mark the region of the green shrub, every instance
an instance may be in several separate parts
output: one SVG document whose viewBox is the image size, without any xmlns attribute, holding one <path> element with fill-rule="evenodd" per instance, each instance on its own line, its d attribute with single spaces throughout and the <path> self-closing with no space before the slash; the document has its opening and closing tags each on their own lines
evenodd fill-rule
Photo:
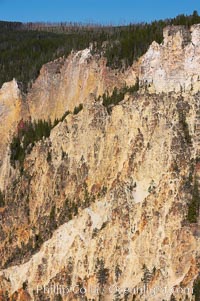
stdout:
<svg viewBox="0 0 200 301">
<path fill-rule="evenodd" d="M 50 163 L 52 159 L 51 153 L 52 152 L 48 151 L 47 158 L 47 162 Z"/>
<path fill-rule="evenodd" d="M 193 190 L 192 194 L 192 198 L 188 206 L 188 213 L 187 218 L 190 223 L 197 223 L 199 214 L 200 204 L 200 197 L 199 192 L 197 179 L 195 178 Z"/>
<path fill-rule="evenodd" d="M 115 87 L 111 95 L 110 96 L 107 92 L 102 95 L 103 103 L 103 104 L 108 110 L 111 105 L 116 105 L 123 100 L 126 93 L 133 93 L 139 90 L 139 82 L 137 78 L 136 84 L 132 86 L 128 87 L 126 86 L 120 89 L 119 90 Z M 98 99 L 99 101 L 101 97 L 99 97 Z"/>
<path fill-rule="evenodd" d="M 32 149 L 36 142 L 40 140 L 44 137 L 49 137 L 52 126 L 51 121 L 40 120 L 32 122 L 30 121 L 21 121 L 22 127 L 18 127 L 18 131 L 16 136 L 14 136 L 10 146 L 11 154 L 10 158 L 11 164 L 14 168 L 15 166 L 15 161 L 19 161 L 20 165 L 20 167 L 23 167 L 23 164 L 26 154 L 31 152 Z"/>
<path fill-rule="evenodd" d="M 54 204 L 51 209 L 49 218 L 50 226 L 51 229 L 55 229 L 57 225 L 56 220 L 56 208 Z"/>
<path fill-rule="evenodd" d="M 61 122 L 64 121 L 64 120 L 66 117 L 67 116 L 71 113 L 70 111 L 66 111 L 63 115 L 60 120 Z"/>
<path fill-rule="evenodd" d="M 63 122 L 67 115 L 68 116 L 71 112 L 70 111 L 66 111 L 60 119 L 56 118 L 54 121 L 52 128 L 56 126 L 59 122 Z"/>
<path fill-rule="evenodd" d="M 62 301 L 63 299 L 61 295 L 59 294 L 55 296 L 55 301 Z"/>
<path fill-rule="evenodd" d="M 200 299 L 200 275 L 199 275 L 194 282 L 193 287 L 193 294 L 195 297 L 194 301 L 199 301 Z"/>
<path fill-rule="evenodd" d="M 83 104 L 79 104 L 79 106 L 74 108 L 73 114 L 76 115 L 83 109 Z"/>
<path fill-rule="evenodd" d="M 186 113 L 182 110 L 180 110 L 179 113 L 179 122 L 182 128 L 184 135 L 185 141 L 188 143 L 186 144 L 191 144 L 191 136 L 190 136 L 188 124 L 186 120 Z"/>
<path fill-rule="evenodd" d="M 119 279 L 122 273 L 122 272 L 119 265 L 117 264 L 115 268 L 115 280 L 117 283 Z"/>
<path fill-rule="evenodd" d="M 63 121 L 68 114 L 71 112 L 67 111 L 66 111 L 60 119 L 56 118 L 52 125 L 51 120 L 46 121 L 40 119 L 36 121 L 25 121 L 21 120 L 19 124 L 23 125 L 20 128 L 18 125 L 18 130 L 16 136 L 14 136 L 10 145 L 11 154 L 10 159 L 11 164 L 14 168 L 15 166 L 15 161 L 18 161 L 20 165 L 20 170 L 24 171 L 23 170 L 23 165 L 26 154 L 31 152 L 32 149 L 36 142 L 40 141 L 43 137 L 47 139 L 50 135 L 51 129 L 55 127 L 58 123 Z M 51 160 L 51 154 L 52 153 L 48 152 L 47 161 L 50 162 Z"/>
<path fill-rule="evenodd" d="M 0 207 L 4 207 L 5 205 L 5 198 L 2 192 L 1 191 L 0 189 Z"/>
<path fill-rule="evenodd" d="M 147 284 L 152 280 L 154 273 L 154 272 L 149 270 L 145 264 L 143 266 L 143 278 L 141 279 L 145 285 L 149 285 Z"/>
<path fill-rule="evenodd" d="M 105 268 L 105 264 L 103 259 L 97 259 L 97 268 L 96 266 L 97 270 L 96 275 L 97 281 L 100 286 L 101 287 L 102 287 L 107 283 L 109 275 L 109 269 Z"/>
<path fill-rule="evenodd" d="M 171 301 L 176 301 L 176 299 L 174 295 L 172 293 L 170 300 Z"/>
</svg>

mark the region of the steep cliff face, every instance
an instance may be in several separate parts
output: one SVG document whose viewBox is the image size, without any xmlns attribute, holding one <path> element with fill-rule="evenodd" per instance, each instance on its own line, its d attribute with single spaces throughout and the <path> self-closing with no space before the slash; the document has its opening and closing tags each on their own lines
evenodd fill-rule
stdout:
<svg viewBox="0 0 200 301">
<path fill-rule="evenodd" d="M 93 98 L 103 94 L 106 91 L 111 92 L 114 87 L 122 87 L 127 81 L 129 85 L 135 83 L 136 77 L 135 73 L 130 79 L 129 72 L 123 73 L 112 70 L 106 67 L 106 60 L 97 56 L 92 56 L 90 49 L 86 49 L 72 54 L 66 59 L 62 59 L 46 64 L 41 70 L 40 75 L 34 84 L 27 98 L 29 104 L 31 116 L 35 119 L 41 118 L 42 119 L 49 117 L 53 120 L 62 116 L 64 112 L 68 110 L 73 111 L 74 107 L 86 102 Z"/>
<path fill-rule="evenodd" d="M 3 191 L 7 186 L 7 180 L 13 171 L 9 163 L 9 146 L 11 138 L 16 131 L 18 123 L 22 119 L 26 120 L 30 118 L 34 120 L 42 119 L 47 120 L 50 118 L 52 122 L 57 118 L 61 118 L 66 111 L 73 111 L 75 107 L 82 103 L 92 102 L 95 98 L 107 91 L 111 93 L 114 87 L 120 88 L 126 84 L 130 86 L 136 82 L 138 65 L 136 64 L 123 73 L 106 67 L 106 60 L 99 56 L 92 56 L 90 49 L 86 49 L 72 54 L 67 58 L 61 58 L 47 64 L 42 67 L 40 74 L 27 95 L 22 97 L 20 90 L 16 81 L 5 83 L 0 91 L 0 124 L 0 135 L 1 139 L 0 144 L 0 187 Z"/>
<path fill-rule="evenodd" d="M 9 157 L 6 151 L 10 142 L 11 137 L 16 131 L 17 125 L 21 118 L 27 114 L 28 110 L 17 84 L 16 80 L 11 81 L 13 82 L 5 83 L 0 90 L 0 188 L 6 187 L 6 182 L 9 182 L 10 170 L 8 162 L 9 162 Z"/>
<path fill-rule="evenodd" d="M 17 84 L 15 80 L 11 81 L 13 82 L 5 83 L 0 90 L 0 101 L 1 123 L 0 128 L 1 142 L 0 140 L 1 146 L 0 148 L 1 156 L 4 149 L 3 145 L 5 145 L 7 141 L 6 132 L 7 132 L 7 128 L 12 131 L 12 130 L 16 128 L 16 122 L 21 118 L 22 112 L 22 97 L 18 88 Z"/>
<path fill-rule="evenodd" d="M 200 63 L 199 59 L 200 55 L 200 24 L 192 26 L 190 30 L 189 30 L 181 26 L 169 27 L 165 28 L 163 35 L 164 35 L 164 42 L 160 45 L 155 42 L 152 44 L 142 60 L 140 71 L 140 79 L 142 84 L 149 86 L 151 86 L 152 91 L 161 92 L 167 92 L 174 91 L 179 92 L 190 91 L 191 93 L 195 93 L 199 90 L 200 84 L 200 73 L 199 69 Z"/>
<path fill-rule="evenodd" d="M 161 46 L 153 43 L 146 54 L 129 70 L 123 74 L 112 71 L 107 68 L 103 59 L 93 60 L 88 50 L 72 54 L 66 61 L 62 59 L 44 66 L 27 99 L 30 114 L 33 119 L 61 117 L 65 110 L 71 110 L 80 103 L 84 103 L 83 110 L 76 115 L 70 114 L 52 130 L 49 138 L 40 140 L 25 158 L 23 172 L 12 169 L 12 176 L 5 192 L 6 204 L 0 210 L 1 223 L 0 244 L 1 265 L 0 278 L 0 299 L 5 300 L 7 294 L 17 300 L 102 300 L 169 301 L 173 295 L 178 300 L 192 300 L 194 281 L 198 276 L 200 264 L 200 236 L 198 212 L 192 211 L 193 222 L 187 212 L 199 197 L 197 188 L 200 174 L 199 159 L 200 142 L 199 138 L 200 94 L 195 92 L 198 86 L 198 70 L 185 68 L 185 57 L 189 58 L 191 53 L 188 49 L 196 46 L 193 60 L 198 61 L 198 39 L 200 29 L 197 25 L 191 29 L 191 33 L 181 27 L 175 28 L 167 28 L 164 32 L 164 42 Z M 127 93 L 122 101 L 108 112 L 100 100 L 95 100 L 96 96 L 116 86 L 135 83 L 138 64 L 140 68 L 140 77 L 141 89 L 136 93 Z M 180 89 L 179 79 L 169 79 L 172 74 L 181 74 L 186 87 Z M 191 77 L 195 83 L 191 89 Z"/>
<path fill-rule="evenodd" d="M 26 282 L 29 293 L 35 300 L 46 300 L 47 296 L 52 300 L 56 300 L 56 294 L 49 295 L 43 291 L 43 285 L 51 286 L 54 282 L 64 286 L 69 276 L 68 263 L 72 261 L 73 269 L 70 277 L 71 287 L 75 287 L 79 281 L 85 287 L 93 286 L 98 288 L 98 260 L 104 260 L 104 266 L 110 271 L 105 283 L 110 287 L 116 283 L 121 288 L 143 287 L 145 268 L 149 270 L 149 288 L 159 287 L 164 290 L 163 283 L 168 289 L 167 293 L 159 292 L 152 296 L 148 296 L 148 300 L 169 300 L 172 286 L 181 286 L 191 294 L 193 279 L 198 275 L 199 235 L 197 224 L 191 227 L 187 221 L 187 205 L 190 195 L 186 184 L 195 161 L 197 148 L 194 144 L 188 145 L 179 118 L 179 110 L 186 110 L 191 133 L 195 138 L 196 100 L 191 97 L 187 100 L 164 96 L 162 99 L 156 95 L 136 95 L 128 98 L 121 104 L 115 107 L 109 116 L 101 103 L 86 106 L 77 116 L 70 115 L 52 131 L 50 139 L 39 143 L 26 160 L 24 174 L 17 186 L 11 193 L 7 208 L 4 212 L 3 233 L 10 233 L 1 252 L 2 264 L 13 253 L 12 260 L 23 261 L 19 257 L 20 251 L 27 260 L 35 245 L 38 232 L 46 240 L 45 234 L 54 223 L 53 229 L 62 224 L 49 240 L 44 243 L 41 248 L 27 263 L 14 266 L 1 272 L 2 279 L 2 289 L 6 287 L 12 293 L 23 287 Z M 105 300 L 113 300 L 113 294 L 108 291 L 104 295 Z M 73 211 L 70 218 L 71 203 L 78 206 L 77 212 Z M 16 195 L 14 203 L 19 203 L 19 208 L 14 208 L 12 194 Z M 33 243 L 27 248 L 28 237 L 33 237 Z M 10 226 L 16 214 L 19 218 L 13 225 L 13 230 Z M 29 210 L 29 221 L 25 217 L 27 203 Z M 145 300 L 146 296 L 142 295 L 135 300 Z M 7 212 L 11 206 L 13 212 L 10 217 Z M 184 300 L 186 294 L 180 292 L 179 296 Z M 48 151 L 51 153 L 51 160 L 47 162 Z M 69 300 L 70 295 L 66 294 L 62 300 Z M 8 248 L 10 239 L 13 249 Z M 118 266 L 120 271 L 117 277 L 116 270 Z M 87 294 L 88 298 L 98 298 Z M 26 186 L 25 178 L 30 180 Z"/>
</svg>

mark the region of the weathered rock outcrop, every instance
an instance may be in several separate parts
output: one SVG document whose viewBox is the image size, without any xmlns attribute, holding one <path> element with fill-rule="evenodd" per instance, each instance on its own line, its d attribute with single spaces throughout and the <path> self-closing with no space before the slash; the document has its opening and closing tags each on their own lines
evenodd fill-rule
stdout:
<svg viewBox="0 0 200 301">
<path fill-rule="evenodd" d="M 44 232 L 48 230 L 52 223 L 59 224 L 63 212 L 65 212 L 63 223 L 68 217 L 70 221 L 60 226 L 50 239 L 43 244 L 40 251 L 24 264 L 11 267 L 1 273 L 3 279 L 9 279 L 7 288 L 12 294 L 26 283 L 29 294 L 36 300 L 46 300 L 47 296 L 52 300 L 56 300 L 55 294 L 49 295 L 43 291 L 42 285 L 49 285 L 55 281 L 58 285 L 65 286 L 64 282 L 55 279 L 69 276 L 67 265 L 72 260 L 73 268 L 70 278 L 72 288 L 79 282 L 85 287 L 93 286 L 98 287 L 98 260 L 104 259 L 105 267 L 110 271 L 106 283 L 110 287 L 116 283 L 121 288 L 131 288 L 144 286 L 144 266 L 149 272 L 149 288 L 161 287 L 164 291 L 163 282 L 168 289 L 167 293 L 161 292 L 148 296 L 148 300 L 169 300 L 172 286 L 181 286 L 191 294 L 193 280 L 198 276 L 199 240 L 198 225 L 191 227 L 187 220 L 187 213 L 189 193 L 186 184 L 191 170 L 195 163 L 197 146 L 187 144 L 179 117 L 179 110 L 186 110 L 190 132 L 195 134 L 196 104 L 197 99 L 191 98 L 186 100 L 165 96 L 161 99 L 158 95 L 135 95 L 114 108 L 110 116 L 100 103 L 89 104 L 76 116 L 70 115 L 52 131 L 50 139 L 38 144 L 27 158 L 25 165 L 25 174 L 12 192 L 16 195 L 15 202 L 21 207 L 13 209 L 13 213 L 10 218 L 5 208 L 4 217 L 8 224 L 3 224 L 3 233 L 8 231 L 13 215 L 19 215 L 19 220 L 15 222 L 9 238 L 12 242 L 13 248 L 17 244 L 19 253 L 25 249 L 29 237 L 39 233 L 45 238 Z M 68 207 L 70 202 L 78 205 L 78 211 L 71 220 Z M 6 239 L 5 254 L 1 252 L 2 264 L 11 252 L 6 247 L 10 242 Z M 104 300 L 112 300 L 114 297 L 112 293 L 107 292 Z M 27 201 L 29 210 L 29 221 L 25 219 Z M 25 178 L 29 178 L 29 186 L 26 185 L 27 194 L 25 195 Z M 47 162 L 47 153 L 51 151 L 51 160 Z M 135 300 L 145 300 L 145 295 L 142 295 Z M 116 267 L 121 271 L 116 279 Z M 33 292 L 37 288 L 42 290 L 38 294 Z M 18 192 L 24 194 L 20 201 Z M 97 296 L 86 295 L 96 300 Z M 180 293 L 182 300 L 187 296 Z M 62 300 L 68 300 L 68 293 Z M 5 280 L 0 284 L 6 287 Z M 8 208 L 14 206 L 8 202 Z M 52 217 L 52 207 L 55 212 Z M 20 216 L 24 209 L 24 215 Z"/>
<path fill-rule="evenodd" d="M 7 149 L 10 142 L 10 139 L 16 131 L 17 125 L 23 115 L 26 119 L 28 109 L 24 101 L 15 79 L 12 81 L 4 84 L 0 90 L 0 168 L 0 188 L 6 187 L 6 182 L 9 182 L 10 172 L 10 168 L 8 163 L 10 159 L 8 155 Z"/>
<path fill-rule="evenodd" d="M 111 92 L 115 86 L 119 88 L 126 84 L 130 86 L 136 82 L 137 72 L 137 64 L 134 68 L 130 68 L 124 73 L 118 72 L 107 67 L 105 58 L 97 56 L 92 56 L 90 49 L 87 49 L 71 54 L 67 59 L 63 58 L 58 59 L 43 66 L 37 79 L 33 84 L 28 94 L 22 97 L 20 90 L 16 81 L 5 83 L 0 91 L 0 124 L 0 135 L 1 139 L 0 144 L 0 187 L 3 191 L 7 185 L 7 180 L 12 170 L 9 163 L 9 146 L 11 138 L 16 131 L 18 123 L 21 119 L 25 120 L 29 118 L 33 120 L 43 119 L 48 121 L 49 117 L 53 121 L 57 118 L 61 118 L 66 111 L 73 111 L 75 107 L 82 103 L 92 102 L 95 98 L 107 91 Z"/>
<path fill-rule="evenodd" d="M 164 29 L 164 41 L 160 46 L 157 42 L 153 42 L 146 54 L 143 57 L 140 69 L 140 79 L 142 85 L 151 86 L 151 90 L 155 92 L 168 92 L 172 91 L 181 92 L 188 92 L 195 93 L 199 90 L 200 86 L 200 24 L 192 26 L 190 30 L 189 30 L 182 26 L 170 26 Z"/>
<path fill-rule="evenodd" d="M 66 59 L 62 58 L 47 64 L 42 68 L 38 78 L 35 82 L 27 98 L 31 115 L 35 119 L 46 119 L 49 117 L 53 120 L 62 116 L 64 112 L 68 110 L 73 111 L 74 107 L 80 105 L 78 104 L 87 102 L 102 94 L 106 91 L 110 92 L 115 87 L 121 87 L 127 82 L 133 85 L 136 79 L 136 75 L 129 76 L 130 72 L 122 73 L 111 69 L 106 66 L 106 59 L 98 56 L 92 56 L 90 49 L 86 49 L 72 54 Z"/>
<path fill-rule="evenodd" d="M 196 47 L 193 59 L 198 63 L 198 37 L 200 33 L 199 26 L 194 26 L 190 32 L 180 27 L 167 28 L 164 32 L 164 42 L 161 46 L 153 43 L 146 54 L 139 60 L 141 89 L 138 93 L 126 94 L 124 100 L 109 111 L 94 97 L 116 86 L 134 83 L 138 73 L 135 67 L 122 74 L 109 70 L 102 58 L 96 61 L 91 58 L 88 50 L 72 54 L 66 61 L 62 59 L 44 66 L 27 99 L 32 119 L 61 117 L 65 110 L 71 110 L 80 103 L 84 103 L 83 110 L 76 115 L 70 114 L 52 130 L 49 138 L 39 141 L 25 158 L 23 172 L 14 170 L 5 191 L 6 203 L 0 210 L 1 225 L 0 238 L 1 269 L 0 274 L 0 299 L 6 300 L 6 294 L 13 296 L 14 300 L 68 300 L 120 300 L 151 301 L 170 300 L 173 294 L 177 300 L 192 300 L 193 281 L 198 277 L 200 264 L 200 242 L 199 215 L 196 222 L 191 223 L 188 217 L 188 209 L 194 197 L 194 190 L 199 181 L 200 173 L 199 161 L 200 149 L 200 95 L 197 91 L 198 85 L 198 70 L 193 66 L 186 68 L 185 61 L 191 56 L 192 47 Z M 169 80 L 173 74 L 182 76 L 181 87 L 177 78 Z M 191 79 L 195 80 L 191 90 Z M 142 89 L 146 84 L 146 91 Z"/>
</svg>

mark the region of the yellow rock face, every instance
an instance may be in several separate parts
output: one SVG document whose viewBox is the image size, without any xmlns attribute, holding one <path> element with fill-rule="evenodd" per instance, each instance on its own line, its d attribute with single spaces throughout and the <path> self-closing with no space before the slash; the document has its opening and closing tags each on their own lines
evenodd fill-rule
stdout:
<svg viewBox="0 0 200 301">
<path fill-rule="evenodd" d="M 52 130 L 50 138 L 37 144 L 25 162 L 25 177 L 31 178 L 31 185 L 29 189 L 29 224 L 23 224 L 31 234 L 33 230 L 42 227 L 43 219 L 50 215 L 53 204 L 57 207 L 56 216 L 57 221 L 67 198 L 84 204 L 85 200 L 93 195 L 96 199 L 84 209 L 80 206 L 77 215 L 68 222 L 64 222 L 30 259 L 23 263 L 15 265 L 1 271 L 0 276 L 10 280 L 8 289 L 11 294 L 20 289 L 24 282 L 28 282 L 28 291 L 33 300 L 37 300 L 33 292 L 38 289 L 42 295 L 41 299 L 48 295 L 50 299 L 55 300 L 55 295 L 48 294 L 48 288 L 55 283 L 62 286 L 69 275 L 68 266 L 72 260 L 71 289 L 80 281 L 85 288 L 98 288 L 98 260 L 103 259 L 105 266 L 109 271 L 103 300 L 113 301 L 115 285 L 121 287 L 121 297 L 125 288 L 133 289 L 144 286 L 144 277 L 148 278 L 149 293 L 148 301 L 170 300 L 172 288 L 183 286 L 191 299 L 193 281 L 197 275 L 198 259 L 200 255 L 198 229 L 198 225 L 191 226 L 186 220 L 188 195 L 184 185 L 191 169 L 191 159 L 195 157 L 198 147 L 195 143 L 189 147 L 183 140 L 184 134 L 180 130 L 177 106 L 190 102 L 191 108 L 187 114 L 190 132 L 196 137 L 195 127 L 196 113 L 193 109 L 197 101 L 191 96 L 184 101 L 176 99 L 176 94 L 172 97 L 164 96 L 139 94 L 127 97 L 123 103 L 114 107 L 110 116 L 100 103 L 92 104 L 88 103 L 78 115 L 69 115 Z M 17 236 L 19 246 L 23 240 L 22 231 L 17 231 L 13 228 L 12 232 Z M 75 300 L 74 292 L 65 295 L 63 300 Z M 175 295 L 184 300 L 186 294 L 180 291 Z M 18 184 L 17 191 L 21 190 L 24 184 L 25 178 Z M 95 298 L 95 292 L 88 291 L 87 298 Z M 147 295 L 141 294 L 136 300 L 145 300 Z M 121 271 L 116 281 L 116 269 L 117 265 Z M 47 154 L 50 150 L 52 159 L 47 162 Z M 87 192 L 82 191 L 82 187 L 87 187 Z M 23 197 L 18 205 L 23 206 Z M 2 253 L 2 259 L 9 255 Z M 100 191 L 106 186 L 105 192 Z M 173 167 L 176 162 L 177 168 Z"/>
<path fill-rule="evenodd" d="M 73 111 L 74 107 L 79 105 L 80 103 L 84 103 L 94 101 L 94 98 L 102 94 L 106 91 L 110 92 L 115 87 L 120 87 L 127 82 L 130 85 L 135 83 L 136 76 L 130 76 L 130 70 L 124 74 L 111 70 L 107 67 L 105 59 L 97 57 L 92 57 L 89 49 L 87 49 L 71 54 L 66 60 L 62 58 L 53 62 L 47 64 L 42 68 L 39 76 L 32 88 L 27 98 L 31 115 L 33 119 L 47 119 L 48 117 L 53 120 L 62 116 L 64 112 L 68 110 Z"/>
<path fill-rule="evenodd" d="M 64 301 L 81 299 L 80 293 L 77 297 L 77 288 L 85 287 L 87 299 L 111 301 L 116 299 L 115 291 L 118 286 L 120 298 L 129 301 L 169 301 L 173 293 L 177 300 L 185 301 L 194 299 L 192 295 L 193 282 L 198 276 L 200 263 L 199 216 L 196 223 L 189 223 L 188 218 L 188 204 L 192 200 L 194 179 L 199 182 L 200 129 L 199 125 L 200 115 L 199 96 L 188 89 L 182 91 L 178 89 L 179 82 L 166 79 L 162 72 L 182 74 L 186 71 L 185 63 L 193 46 L 188 40 L 188 32 L 174 27 L 165 29 L 163 46 L 153 43 L 146 54 L 134 65 L 124 73 L 108 70 L 103 59 L 92 58 L 88 49 L 77 53 L 72 53 L 67 60 L 61 59 L 45 65 L 27 97 L 26 106 L 24 106 L 15 81 L 7 84 L 2 88 L 0 96 L 4 120 L 13 132 L 21 117 L 30 114 L 33 119 L 44 119 L 60 117 L 67 110 L 73 110 L 79 103 L 84 103 L 83 110 L 76 115 L 70 114 L 52 130 L 49 138 L 38 141 L 25 159 L 23 173 L 9 168 L 9 153 L 4 157 L 0 179 L 6 187 L 7 205 L 0 210 L 1 223 L 0 264 L 0 298 L 6 291 L 19 300 L 61 300 L 51 288 L 55 286 L 70 289 L 61 294 Z M 140 81 L 146 91 L 141 90 L 133 95 L 127 94 L 122 102 L 115 106 L 108 112 L 101 102 L 93 99 L 107 90 L 111 91 L 114 86 L 121 87 L 125 82 L 129 85 L 134 84 L 139 70 L 140 74 Z M 192 28 L 192 39 L 197 51 L 200 28 Z M 9 136 L 5 131 L 6 124 L 1 130 L 2 140 Z M 143 85 L 146 79 L 148 83 L 154 83 L 150 87 Z M 105 289 L 99 299 L 99 289 Z M 127 288 L 130 295 L 123 296 Z M 11 176 L 4 176 L 9 169 Z M 193 72 L 194 64 L 188 72 Z M 159 93 L 172 91 L 176 91 L 171 93 Z"/>
<path fill-rule="evenodd" d="M 17 129 L 17 125 L 21 118 L 27 118 L 27 111 L 23 103 L 22 96 L 18 87 L 17 82 L 14 80 L 4 84 L 0 90 L 0 186 L 2 189 L 5 185 L 5 182 L 8 180 L 10 171 L 9 161 L 8 154 L 9 151 L 7 151 L 11 138 Z"/>
<path fill-rule="evenodd" d="M 0 110 L 1 114 L 0 116 L 1 120 L 0 129 L 1 144 L 0 151 L 2 151 L 4 145 L 6 144 L 8 137 L 6 136 L 7 132 L 14 130 L 16 127 L 17 121 L 19 121 L 22 115 L 22 98 L 19 91 L 17 84 L 15 80 L 11 81 L 13 82 L 6 83 L 3 85 L 0 91 Z"/>
<path fill-rule="evenodd" d="M 136 80 L 136 73 L 134 68 L 131 68 L 124 73 L 114 71 L 107 68 L 105 59 L 92 56 L 89 49 L 85 49 L 76 53 L 72 53 L 67 59 L 61 58 L 53 62 L 51 62 L 43 66 L 37 79 L 28 94 L 22 98 L 21 93 L 15 80 L 4 84 L 0 91 L 0 181 L 0 186 L 3 190 L 6 185 L 6 180 L 12 171 L 9 162 L 8 149 L 11 138 L 16 132 L 18 123 L 22 118 L 25 120 L 30 117 L 34 120 L 41 119 L 48 120 L 49 118 L 53 121 L 57 118 L 61 118 L 67 110 L 73 111 L 75 107 L 81 103 L 94 102 L 95 98 L 102 94 L 106 91 L 111 92 L 114 87 L 120 87 L 126 84 L 133 85 Z"/>
</svg>

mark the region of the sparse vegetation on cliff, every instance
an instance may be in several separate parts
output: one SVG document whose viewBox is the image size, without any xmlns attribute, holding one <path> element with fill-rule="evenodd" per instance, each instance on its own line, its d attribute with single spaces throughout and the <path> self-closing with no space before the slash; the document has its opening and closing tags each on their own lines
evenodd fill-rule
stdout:
<svg viewBox="0 0 200 301">
<path fill-rule="evenodd" d="M 199 275 L 194 282 L 193 287 L 193 294 L 195 299 L 193 300 L 195 301 L 199 301 L 200 299 L 200 275 Z"/>
<path fill-rule="evenodd" d="M 79 104 L 79 106 L 75 107 L 73 113 L 75 115 L 77 115 L 83 108 L 83 104 Z"/>
<path fill-rule="evenodd" d="M 177 301 L 174 295 L 172 294 L 170 298 L 170 301 Z"/>
<path fill-rule="evenodd" d="M 3 194 L 0 189 L 0 207 L 4 207 L 5 205 L 5 199 Z"/>
<path fill-rule="evenodd" d="M 190 202 L 189 201 L 188 209 L 188 213 L 187 218 L 190 223 L 196 223 L 198 221 L 200 206 L 200 196 L 199 192 L 197 179 L 195 177 L 193 188 L 192 194 L 192 198 Z"/>
<path fill-rule="evenodd" d="M 109 275 L 109 269 L 107 268 L 105 268 L 105 264 L 104 259 L 100 259 L 100 261 L 97 257 L 97 263 L 96 268 L 97 270 L 96 275 L 97 281 L 101 289 L 106 283 L 107 283 Z"/>
<path fill-rule="evenodd" d="M 55 230 L 57 226 L 56 219 L 56 208 L 54 204 L 51 209 L 49 219 L 50 217 L 50 226 L 53 232 L 54 228 Z"/>
<path fill-rule="evenodd" d="M 186 113 L 182 110 L 180 110 L 179 113 L 179 122 L 182 128 L 184 135 L 185 141 L 188 143 L 186 144 L 191 144 L 191 138 L 189 130 L 188 124 L 186 120 Z"/>
<path fill-rule="evenodd" d="M 129 296 L 129 292 L 123 294 L 125 287 L 155 287 L 163 281 L 163 275 L 170 275 L 169 271 L 173 270 L 176 279 L 182 279 L 179 285 L 165 276 L 166 286 L 175 285 L 178 290 L 184 288 L 188 281 L 190 287 L 197 275 L 198 261 L 198 224 L 189 225 L 198 222 L 199 208 L 199 157 L 195 162 L 194 154 L 198 152 L 198 143 L 199 133 L 195 128 L 199 124 L 196 112 L 199 104 L 199 95 L 184 95 L 187 101 L 176 100 L 176 93 L 161 93 L 137 93 L 138 85 L 114 90 L 111 96 L 105 94 L 92 110 L 90 106 L 85 119 L 85 110 L 75 117 L 84 108 L 80 105 L 53 122 L 48 121 L 46 126 L 44 122 L 21 121 L 16 132 L 11 149 L 13 166 L 17 167 L 16 172 L 3 163 L 3 177 L 11 172 L 7 179 L 2 178 L 1 185 L 6 197 L 6 208 L 0 208 L 0 217 L 2 224 L 0 228 L 2 278 L 6 274 L 7 279 L 3 280 L 2 285 L 6 284 L 10 292 L 17 288 L 32 291 L 35 299 L 42 301 L 49 297 L 40 291 L 37 297 L 33 291 L 35 284 L 30 281 L 36 276 L 38 286 L 45 282 L 50 286 L 56 284 L 80 288 L 96 285 L 98 289 L 95 299 L 102 300 L 106 298 L 102 293 L 109 286 L 123 286 L 123 291 L 118 291 L 109 299 L 131 301 L 146 298 L 143 294 Z M 199 301 L 199 279 L 194 282 L 194 298 Z M 118 114 L 112 118 L 105 112 L 113 109 Z M 127 270 L 129 275 L 136 276 L 133 283 L 127 279 Z M 180 106 L 188 114 L 178 116 Z M 52 295 L 53 300 L 62 300 L 61 296 Z M 72 293 L 69 298 L 81 299 L 80 294 L 74 297 Z M 188 265 L 187 269 L 181 269 L 187 259 Z M 81 298 L 85 301 L 91 297 L 86 294 Z M 164 301 L 167 297 L 161 293 L 159 298 Z M 194 122 L 194 130 L 189 131 L 189 126 Z M 135 94 L 128 99 L 126 92 Z M 155 260 L 155 253 L 163 260 Z M 186 299 L 192 298 L 190 290 Z M 15 266 L 15 271 L 12 267 L 5 271 L 8 266 Z M 20 177 L 18 166 L 23 172 Z M 43 139 L 51 134 L 51 139 Z M 191 148 L 190 141 L 195 142 Z M 172 294 L 171 301 L 176 299 Z M 43 140 L 35 145 L 38 140 Z M 22 279 L 17 275 L 23 275 Z"/>
<path fill-rule="evenodd" d="M 29 121 L 24 121 L 22 120 L 19 124 L 16 136 L 14 136 L 10 146 L 11 153 L 10 160 L 13 167 L 16 167 L 16 161 L 18 161 L 20 165 L 21 168 L 23 168 L 23 164 L 26 154 L 31 152 L 32 149 L 36 142 L 40 140 L 44 137 L 49 137 L 52 126 L 51 121 L 38 120 L 33 122 Z"/>
<path fill-rule="evenodd" d="M 57 118 L 55 119 L 52 127 L 54 127 L 60 122 L 64 121 L 64 119 L 71 113 L 68 109 L 59 120 L 59 118 Z"/>
<path fill-rule="evenodd" d="M 127 26 L 84 26 L 81 24 L 74 25 L 61 23 L 54 26 L 46 24 L 32 23 L 25 24 L 18 22 L 0 22 L 0 86 L 5 82 L 9 81 L 15 78 L 21 83 L 21 87 L 26 92 L 38 75 L 42 65 L 59 57 L 69 55 L 72 49 L 76 51 L 89 47 L 90 43 L 93 42 L 95 46 L 93 50 L 96 53 L 103 53 L 107 60 L 107 65 L 113 68 L 127 67 L 133 63 L 133 61 L 145 53 L 151 43 L 154 41 L 161 43 L 163 38 L 162 33 L 164 27 L 168 25 L 181 25 L 190 26 L 193 24 L 200 23 L 200 17 L 196 11 L 190 16 L 180 15 L 172 19 L 161 20 L 150 23 L 131 24 Z"/>
<path fill-rule="evenodd" d="M 144 284 L 147 285 L 148 285 L 148 284 L 153 278 L 155 274 L 156 270 L 155 266 L 151 272 L 145 264 L 143 266 L 143 278 L 141 279 Z"/>
<path fill-rule="evenodd" d="M 30 153 L 32 149 L 36 142 L 40 141 L 43 137 L 46 138 L 50 136 L 51 129 L 55 127 L 58 123 L 64 121 L 65 117 L 70 114 L 70 111 L 66 111 L 60 119 L 56 118 L 52 125 L 51 120 L 45 121 L 46 120 L 28 121 L 23 121 L 22 119 L 18 125 L 17 134 L 14 136 L 12 141 L 10 145 L 11 154 L 10 159 L 11 165 L 16 168 L 16 161 L 18 161 L 20 166 L 21 171 L 23 171 L 23 164 L 26 154 Z M 79 106 L 74 108 L 74 114 L 77 114 L 82 110 L 83 106 L 81 103 Z M 47 157 L 47 162 L 51 163 L 51 154 L 49 151 Z"/>
<path fill-rule="evenodd" d="M 108 92 L 104 93 L 101 98 L 100 96 L 98 99 L 98 100 L 103 99 L 103 104 L 108 110 L 108 112 L 110 111 L 109 109 L 111 106 L 112 105 L 116 105 L 121 101 L 123 100 L 126 93 L 133 93 L 139 90 L 139 84 L 138 79 L 136 83 L 136 84 L 132 86 L 128 87 L 126 86 L 120 89 L 119 90 L 115 87 L 111 95 L 108 94 Z"/>
</svg>

